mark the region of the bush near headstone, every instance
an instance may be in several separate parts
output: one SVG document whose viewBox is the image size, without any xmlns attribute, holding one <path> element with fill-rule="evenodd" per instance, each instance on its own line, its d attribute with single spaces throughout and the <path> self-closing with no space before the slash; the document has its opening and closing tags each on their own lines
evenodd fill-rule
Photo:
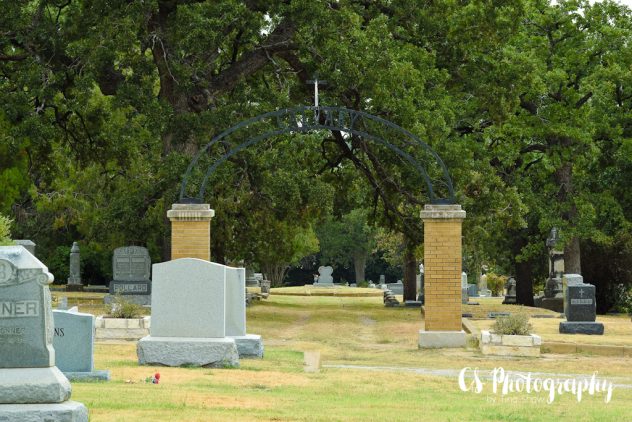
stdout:
<svg viewBox="0 0 632 422">
<path fill-rule="evenodd" d="M 138 304 L 131 302 L 127 300 L 118 292 L 114 297 L 113 303 L 106 305 L 108 312 L 107 316 L 113 318 L 139 318 L 142 314 L 142 306 Z"/>
<path fill-rule="evenodd" d="M 511 315 L 497 318 L 491 332 L 502 335 L 527 335 L 531 334 L 532 328 L 531 324 L 529 322 L 529 316 L 525 314 L 513 314 Z"/>
</svg>

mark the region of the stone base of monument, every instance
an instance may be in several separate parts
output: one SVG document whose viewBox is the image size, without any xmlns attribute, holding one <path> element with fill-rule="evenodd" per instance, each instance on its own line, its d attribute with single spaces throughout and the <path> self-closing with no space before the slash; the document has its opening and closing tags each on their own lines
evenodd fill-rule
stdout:
<svg viewBox="0 0 632 422">
<path fill-rule="evenodd" d="M 262 339 L 260 335 L 248 334 L 244 336 L 229 336 L 228 338 L 234 339 L 238 350 L 239 358 L 262 358 L 264 353 L 264 347 Z"/>
<path fill-rule="evenodd" d="M 559 329 L 560 334 L 577 334 L 600 335 L 604 335 L 604 327 L 603 323 L 586 321 L 575 322 L 571 321 L 571 322 L 565 321 L 567 322 L 560 322 Z"/>
<path fill-rule="evenodd" d="M 149 316 L 138 318 L 109 318 L 101 316 L 95 318 L 95 340 L 138 340 L 143 337 L 149 335 L 150 323 L 151 319 Z"/>
<path fill-rule="evenodd" d="M 419 330 L 419 337 L 418 348 L 454 348 L 465 347 L 466 343 L 466 335 L 465 331 L 433 331 Z"/>
<path fill-rule="evenodd" d="M 122 295 L 122 299 L 128 302 L 143 306 L 151 306 L 151 295 Z M 113 295 L 107 294 L 109 295 L 104 296 L 104 304 L 108 305 L 114 303 L 116 297 Z"/>
<path fill-rule="evenodd" d="M 147 336 L 139 340 L 137 347 L 137 353 L 139 364 L 144 365 L 159 365 L 175 367 L 182 366 L 215 367 L 239 367 L 239 355 L 236 343 L 233 338 L 195 338 L 173 337 L 157 337 Z"/>
<path fill-rule="evenodd" d="M 88 410 L 83 404 L 69 400 L 71 393 L 71 386 L 68 380 L 57 367 L 48 367 L 44 368 L 14 368 L 0 369 L 0 421 L 22 422 L 40 421 L 63 422 L 88 422 Z"/>
<path fill-rule="evenodd" d="M 71 381 L 109 381 L 111 376 L 109 370 L 95 370 L 90 372 L 64 372 L 64 375 Z"/>
<path fill-rule="evenodd" d="M 505 296 L 504 300 L 503 300 L 502 304 L 517 304 L 517 301 L 516 296 Z"/>
<path fill-rule="evenodd" d="M 36 368 L 6 368 L 0 369 L 0 404 L 10 403 L 14 404 L 29 403 L 60 403 L 69 399 L 71 394 L 71 386 L 68 380 L 58 368 L 54 366 L 52 367 Z"/>
<path fill-rule="evenodd" d="M 32 422 L 36 421 L 55 422 L 88 422 L 88 409 L 81 403 L 73 401 L 66 401 L 62 403 L 32 404 L 0 404 L 0 420 L 4 421 L 19 422 Z"/>
<path fill-rule="evenodd" d="M 65 287 L 65 291 L 70 292 L 80 292 L 84 291 L 84 286 L 81 284 L 67 284 Z"/>
<path fill-rule="evenodd" d="M 313 283 L 313 287 L 319 287 L 319 288 L 323 287 L 327 288 L 331 288 L 335 287 L 335 286 L 333 282 L 331 283 Z"/>
<path fill-rule="evenodd" d="M 540 350 L 542 342 L 541 337 L 537 335 L 499 335 L 482 329 L 480 340 L 480 348 L 482 353 L 486 355 L 509 356 L 534 357 L 539 357 L 541 352 Z"/>
</svg>

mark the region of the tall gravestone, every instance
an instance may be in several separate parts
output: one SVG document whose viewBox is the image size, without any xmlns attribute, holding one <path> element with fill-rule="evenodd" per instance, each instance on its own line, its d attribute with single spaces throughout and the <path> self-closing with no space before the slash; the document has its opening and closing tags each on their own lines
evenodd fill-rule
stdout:
<svg viewBox="0 0 632 422">
<path fill-rule="evenodd" d="M 48 285 L 53 282 L 53 277 L 45 266 L 22 246 L 0 247 L 0 420 L 13 421 L 88 421 L 88 410 L 83 404 L 69 400 L 71 395 L 71 387 L 69 381 L 55 365 L 55 352 L 52 343 L 54 333 L 50 291 Z"/>
<path fill-rule="evenodd" d="M 80 250 L 78 242 L 73 242 L 69 256 L 69 276 L 67 281 L 66 290 L 69 291 L 82 291 L 83 287 L 81 279 L 80 254 Z"/>
<path fill-rule="evenodd" d="M 564 300 L 563 283 L 562 281 L 564 273 L 564 253 L 560 247 L 561 241 L 559 231 L 556 227 L 552 227 L 549 236 L 546 240 L 546 244 L 549 254 L 549 276 L 545 283 L 545 288 L 542 296 L 533 297 L 535 306 L 540 307 L 558 312 L 563 312 Z"/>
<path fill-rule="evenodd" d="M 144 337 L 137 343 L 137 356 L 140 364 L 175 366 L 189 365 L 210 367 L 239 366 L 239 357 L 235 339 L 227 337 L 226 331 L 227 309 L 227 266 L 195 258 L 182 258 L 153 265 L 152 319 L 149 336 Z M 234 316 L 233 324 L 239 324 L 238 318 Z"/>
<path fill-rule="evenodd" d="M 58 310 L 53 310 L 54 326 L 53 344 L 56 354 L 56 365 L 69 380 L 109 380 L 110 375 L 108 370 L 94 370 L 94 342 L 95 332 L 94 315 L 77 312 L 75 307 L 68 311 Z"/>
<path fill-rule="evenodd" d="M 563 334 L 591 334 L 602 335 L 604 332 L 604 327 L 602 323 L 596 322 L 596 310 L 595 289 L 594 285 L 584 283 L 582 275 L 572 274 L 566 274 L 563 279 L 564 299 L 564 313 L 566 318 L 566 322 L 560 322 L 559 328 L 559 332 Z"/>
<path fill-rule="evenodd" d="M 147 248 L 136 246 L 124 246 L 114 250 L 112 261 L 113 271 L 113 279 L 110 283 L 110 295 L 121 294 L 127 300 L 142 305 L 149 305 L 151 300 L 151 286 L 150 273 L 151 261 Z M 112 300 L 111 296 L 106 299 L 107 303 Z"/>
</svg>

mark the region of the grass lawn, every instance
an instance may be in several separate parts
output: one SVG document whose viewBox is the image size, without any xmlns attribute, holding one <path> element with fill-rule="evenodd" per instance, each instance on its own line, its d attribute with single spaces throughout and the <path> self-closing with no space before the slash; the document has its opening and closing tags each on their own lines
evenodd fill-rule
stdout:
<svg viewBox="0 0 632 422">
<path fill-rule="evenodd" d="M 363 288 L 344 286 L 321 287 L 310 285 L 305 285 L 303 286 L 299 286 L 276 288 L 270 289 L 270 295 L 276 295 L 299 296 L 326 296 L 349 297 L 383 297 L 383 292 L 381 289 L 373 288 Z"/>
<path fill-rule="evenodd" d="M 628 358 L 544 354 L 542 358 L 501 358 L 484 356 L 474 349 L 417 350 L 417 339 L 422 323 L 419 308 L 384 308 L 381 297 L 271 296 L 248 309 L 248 332 L 263 335 L 266 350 L 263 360 L 241 360 L 240 369 L 138 367 L 134 343 L 96 344 L 95 369 L 111 369 L 112 381 L 105 383 L 73 383 L 73 399 L 84 403 L 89 407 L 92 421 L 234 421 L 263 420 L 278 421 L 381 420 L 480 421 L 545 421 L 549 420 L 600 421 L 632 421 L 632 388 L 615 387 L 611 403 L 604 403 L 604 395 L 586 396 L 579 402 L 567 392 L 548 405 L 546 393 L 517 393 L 506 396 L 491 393 L 491 381 L 485 381 L 483 393 L 463 392 L 459 389 L 457 376 L 440 377 L 399 370 L 404 368 L 459 369 L 466 367 L 492 369 L 498 366 L 511 371 L 585 374 L 598 371 L 598 377 L 630 386 L 632 382 L 632 360 Z M 325 366 L 319 373 L 304 373 L 302 351 L 319 349 Z M 161 373 L 161 382 L 157 386 L 142 381 L 157 371 Z M 360 366 L 392 368 L 369 372 Z M 357 368 L 335 368 L 330 365 L 351 365 Z"/>
</svg>

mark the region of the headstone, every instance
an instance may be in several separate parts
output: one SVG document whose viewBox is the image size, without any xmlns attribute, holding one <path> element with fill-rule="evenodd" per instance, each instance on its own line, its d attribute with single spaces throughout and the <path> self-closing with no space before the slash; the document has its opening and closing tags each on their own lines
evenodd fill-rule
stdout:
<svg viewBox="0 0 632 422">
<path fill-rule="evenodd" d="M 18 240 L 14 240 L 15 244 L 21 246 L 25 247 L 34 257 L 35 255 L 35 251 L 36 245 L 33 241 L 26 239 L 20 239 Z"/>
<path fill-rule="evenodd" d="M 118 294 L 125 296 L 125 300 L 142 305 L 149 305 L 151 301 L 151 289 L 150 270 L 151 262 L 147 248 L 136 246 L 124 246 L 114 250 L 112 261 L 113 269 L 113 279 L 110 283 L 109 291 L 111 295 L 106 298 L 106 303 L 110 303 L 113 300 L 112 295 Z"/>
<path fill-rule="evenodd" d="M 53 310 L 54 328 L 53 344 L 56 354 L 57 367 L 71 380 L 109 380 L 110 376 L 109 371 L 95 371 L 93 355 L 94 351 L 94 316 L 90 314 L 58 310 Z"/>
<path fill-rule="evenodd" d="M 246 267 L 246 271 L 245 275 L 246 279 L 246 286 L 253 287 L 258 287 L 259 283 L 255 275 L 254 271 L 250 268 Z"/>
<path fill-rule="evenodd" d="M 468 288 L 468 297 L 479 297 L 478 290 L 478 286 L 475 284 L 467 284 Z"/>
<path fill-rule="evenodd" d="M 385 276 L 386 275 L 382 274 L 379 277 L 379 284 L 381 285 L 386 284 L 386 281 Z"/>
<path fill-rule="evenodd" d="M 226 267 L 226 336 L 235 340 L 240 359 L 246 357 L 263 357 L 264 348 L 260 335 L 248 334 L 246 332 L 245 282 L 245 270 L 242 268 L 236 268 Z"/>
<path fill-rule="evenodd" d="M 70 401 L 71 389 L 69 381 L 55 365 L 55 353 L 52 343 L 54 331 L 52 317 L 51 297 L 48 285 L 53 282 L 53 277 L 45 266 L 22 246 L 0 246 L 0 421 L 88 421 L 88 410 L 83 404 Z"/>
<path fill-rule="evenodd" d="M 226 337 L 227 305 L 227 266 L 193 258 L 182 258 L 153 265 L 152 319 L 149 336 L 142 338 L 137 345 L 139 364 L 174 366 L 190 365 L 197 366 L 236 366 L 240 363 L 235 339 Z M 237 289 L 243 291 L 243 286 L 237 286 L 233 297 L 238 297 Z M 234 276 L 228 275 L 229 282 L 234 282 Z M 235 320 L 231 327 L 238 326 L 239 322 Z M 228 290 L 234 289 L 229 285 Z M 244 302 L 242 296 L 241 307 Z"/>
<path fill-rule="evenodd" d="M 465 272 L 462 272 L 461 279 L 461 295 L 462 303 L 465 304 L 469 302 L 467 275 Z"/>
<path fill-rule="evenodd" d="M 544 295 L 538 297 L 534 297 L 534 305 L 557 312 L 563 312 L 564 298 L 562 279 L 564 272 L 564 255 L 563 251 L 558 249 L 560 242 L 559 230 L 555 227 L 551 229 L 549 236 L 546 241 L 546 245 L 549 253 L 549 260 L 548 264 L 549 270 L 549 276 L 545 283 Z"/>
<path fill-rule="evenodd" d="M 57 309 L 62 310 L 67 310 L 68 308 L 68 298 L 65 296 L 61 296 L 63 297 L 60 297 L 59 296 Z"/>
<path fill-rule="evenodd" d="M 479 286 L 478 293 L 480 297 L 491 297 L 492 293 L 490 289 L 488 289 L 487 284 L 487 275 L 483 273 L 480 277 L 479 282 Z"/>
<path fill-rule="evenodd" d="M 595 286 L 590 284 L 585 284 L 581 275 L 573 274 L 566 274 L 563 279 L 564 290 L 565 294 L 564 299 L 564 312 L 567 322 L 560 322 L 559 332 L 566 334 L 595 334 L 602 335 L 604 331 L 604 327 L 602 323 L 596 322 L 596 311 Z"/>
<path fill-rule="evenodd" d="M 83 286 L 81 281 L 80 268 L 80 250 L 78 242 L 73 242 L 70 253 L 69 260 L 69 277 L 67 282 L 66 291 L 83 291 Z"/>
<path fill-rule="evenodd" d="M 398 295 L 403 295 L 404 286 L 401 280 L 398 280 L 397 283 L 387 283 L 387 288 L 392 291 L 393 294 Z"/>
<path fill-rule="evenodd" d="M 492 318 L 505 317 L 509 316 L 512 314 L 509 312 L 489 312 L 488 314 L 488 318 Z"/>
<path fill-rule="evenodd" d="M 261 293 L 264 294 L 270 294 L 271 282 L 270 280 L 261 280 L 260 283 L 261 289 Z"/>
<path fill-rule="evenodd" d="M 319 274 L 318 281 L 316 284 L 319 286 L 327 285 L 329 286 L 333 286 L 333 278 L 332 276 L 333 272 L 333 268 L 330 266 L 320 266 L 318 269 Z"/>
<path fill-rule="evenodd" d="M 505 286 L 506 288 L 506 293 L 504 301 L 501 303 L 506 304 L 515 304 L 517 303 L 516 294 L 516 281 L 513 277 L 509 277 L 507 281 Z"/>
</svg>

